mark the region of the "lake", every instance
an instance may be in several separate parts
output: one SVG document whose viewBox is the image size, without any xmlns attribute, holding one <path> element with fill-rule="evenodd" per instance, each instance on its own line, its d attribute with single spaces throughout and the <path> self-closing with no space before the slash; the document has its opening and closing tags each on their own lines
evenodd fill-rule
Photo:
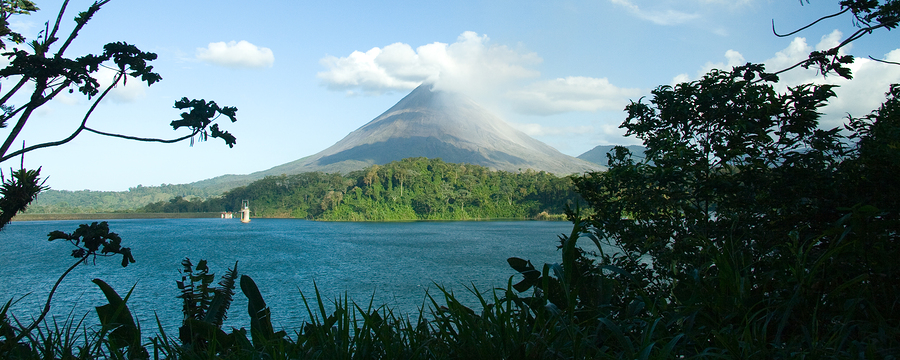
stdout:
<svg viewBox="0 0 900 360">
<path fill-rule="evenodd" d="M 327 301 L 345 295 L 365 307 L 374 296 L 374 305 L 385 304 L 401 313 L 415 315 L 425 300 L 426 291 L 443 301 L 435 284 L 442 285 L 475 306 L 475 298 L 468 291 L 473 285 L 482 292 L 507 285 L 509 278 L 518 274 L 508 266 L 506 259 L 513 256 L 531 260 L 538 268 L 544 263 L 559 262 L 558 235 L 572 231 L 569 222 L 520 221 L 450 222 L 391 222 L 381 223 L 319 222 L 291 219 L 256 219 L 248 223 L 217 219 L 165 219 L 109 220 L 110 229 L 122 237 L 124 246 L 131 247 L 137 262 L 122 269 L 119 257 L 101 257 L 77 268 L 66 278 L 54 297 L 51 314 L 60 322 L 72 314 L 79 317 L 88 314 L 87 324 L 99 323 L 92 307 L 105 304 L 105 298 L 91 279 L 100 277 L 123 296 L 134 286 L 129 306 L 144 330 L 143 336 L 155 336 L 157 328 L 154 315 L 158 316 L 169 336 L 176 335 L 182 316 L 176 281 L 181 280 L 181 260 L 188 256 L 194 264 L 205 258 L 217 280 L 238 261 L 238 273 L 253 277 L 270 308 L 276 329 L 286 329 L 290 335 L 308 319 L 301 295 L 314 298 L 314 283 Z M 2 301 L 22 299 L 11 308 L 12 314 L 23 320 L 38 316 L 53 283 L 77 259 L 70 256 L 73 246 L 63 241 L 47 241 L 47 234 L 55 229 L 70 233 L 85 221 L 12 222 L 0 232 L 0 288 L 4 289 Z M 245 297 L 238 287 L 225 327 L 249 327 Z"/>
</svg>

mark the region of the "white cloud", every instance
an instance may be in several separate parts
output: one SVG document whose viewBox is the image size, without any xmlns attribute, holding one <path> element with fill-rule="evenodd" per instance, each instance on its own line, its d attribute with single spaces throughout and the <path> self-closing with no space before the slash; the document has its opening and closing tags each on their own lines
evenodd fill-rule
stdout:
<svg viewBox="0 0 900 360">
<path fill-rule="evenodd" d="M 534 123 L 526 124 L 512 123 L 511 125 L 517 129 L 530 136 L 548 136 L 563 135 L 582 134 L 593 133 L 595 129 L 591 126 L 571 126 L 549 127 Z"/>
<path fill-rule="evenodd" d="M 127 75 L 110 92 L 104 99 L 104 102 L 121 103 L 130 103 L 146 97 L 148 86 L 138 78 L 134 78 Z M 99 87 L 98 89 L 101 94 L 107 87 L 111 85 L 116 75 L 117 71 L 106 67 L 100 67 L 98 71 L 92 75 L 98 81 Z M 55 97 L 56 100 L 66 105 L 77 105 L 88 101 L 86 96 L 78 92 L 76 87 L 71 88 L 76 90 L 74 93 L 62 92 Z"/>
<path fill-rule="evenodd" d="M 820 76 L 816 76 L 815 71 L 808 70 L 811 77 L 802 82 L 830 83 L 840 86 L 834 90 L 838 97 L 832 99 L 823 111 L 827 115 L 823 116 L 822 125 L 828 128 L 841 126 L 845 122 L 847 114 L 857 117 L 864 116 L 879 107 L 885 100 L 885 95 L 891 84 L 900 83 L 900 66 L 878 62 L 862 57 L 856 57 L 855 62 L 848 67 L 852 70 L 853 80 L 847 80 L 834 75 L 824 79 Z M 896 49 L 885 55 L 883 59 L 894 62 L 900 62 L 900 49 Z"/>
<path fill-rule="evenodd" d="M 466 31 L 460 35 L 455 43 L 449 44 L 436 42 L 415 48 L 403 43 L 396 43 L 380 48 L 376 47 L 364 52 L 356 51 L 345 57 L 326 56 L 319 62 L 328 69 L 317 74 L 327 88 L 345 92 L 350 96 L 359 94 L 374 95 L 392 91 L 409 91 L 424 82 L 434 83 L 434 89 L 460 92 L 488 106 L 505 103 L 518 113 L 543 116 L 575 111 L 622 110 L 631 98 L 640 96 L 642 92 L 638 89 L 629 89 L 617 87 L 604 78 L 574 76 L 534 82 L 530 84 L 522 83 L 528 79 L 538 77 L 540 73 L 532 68 L 541 62 L 541 58 L 533 53 L 514 50 L 506 46 L 489 44 L 489 37 Z"/>
<path fill-rule="evenodd" d="M 620 88 L 612 84 L 605 78 L 577 77 L 567 77 L 546 81 L 536 82 L 520 90 L 512 91 L 506 94 L 514 103 L 514 108 L 519 112 L 531 114 L 548 115 L 572 111 L 622 110 L 628 103 L 630 98 L 640 96 L 642 92 L 638 89 Z"/>
<path fill-rule="evenodd" d="M 890 84 L 900 83 L 900 67 L 870 60 L 861 56 L 857 56 L 854 63 L 847 66 L 852 70 L 853 79 L 847 80 L 833 73 L 824 78 L 813 66 L 808 69 L 799 67 L 779 75 L 780 80 L 776 87 L 779 92 L 784 92 L 787 88 L 809 83 L 838 85 L 833 91 L 837 94 L 822 111 L 824 114 L 820 120 L 821 126 L 827 128 L 839 127 L 845 122 L 847 114 L 857 117 L 865 115 L 875 109 L 885 100 L 884 93 L 888 91 Z M 808 45 L 805 38 L 797 37 L 783 50 L 764 62 L 768 71 L 775 71 L 789 67 L 807 58 L 810 51 L 829 49 L 840 43 L 843 35 L 840 31 L 836 30 L 821 37 L 815 47 Z M 890 61 L 900 61 L 900 49 L 887 53 L 884 57 Z M 850 50 L 850 45 L 841 49 L 842 55 Z"/>
<path fill-rule="evenodd" d="M 674 86 L 678 84 L 691 81 L 691 77 L 687 74 L 685 73 L 681 73 L 683 74 L 676 75 L 672 80 L 670 84 L 672 86 Z"/>
<path fill-rule="evenodd" d="M 126 75 L 120 83 L 114 88 L 110 92 L 107 98 L 112 102 L 123 103 L 133 102 L 146 96 L 147 85 L 138 78 L 134 78 Z M 100 85 L 100 92 L 104 91 L 113 81 L 117 71 L 102 66 L 95 75 Z"/>
<path fill-rule="evenodd" d="M 746 62 L 742 54 L 734 50 L 728 49 L 725 54 L 726 62 L 717 62 L 715 63 L 711 61 L 706 63 L 696 73 L 695 77 L 691 78 L 687 73 L 680 74 L 674 77 L 670 85 L 674 85 L 685 82 L 701 78 L 704 75 L 713 69 L 729 70 L 735 66 L 744 65 Z"/>
<path fill-rule="evenodd" d="M 824 114 L 820 120 L 821 126 L 825 128 L 839 127 L 845 122 L 847 114 L 857 117 L 865 115 L 878 107 L 885 99 L 884 93 L 888 91 L 890 84 L 900 83 L 900 66 L 873 61 L 863 56 L 856 56 L 854 63 L 847 66 L 852 70 L 853 80 L 847 80 L 833 73 L 824 78 L 814 67 L 807 69 L 799 67 L 779 75 L 779 81 L 775 86 L 776 90 L 783 93 L 787 88 L 809 83 L 838 85 L 833 91 L 837 94 L 822 111 Z M 840 43 L 843 35 L 840 31 L 835 30 L 819 38 L 819 42 L 814 46 L 809 45 L 804 37 L 795 37 L 787 47 L 776 53 L 770 58 L 762 62 L 766 66 L 766 70 L 772 72 L 790 67 L 807 58 L 811 51 L 829 49 Z M 730 51 L 726 54 L 727 68 L 725 63 L 708 63 L 698 71 L 697 76 L 692 79 L 686 74 L 677 75 L 672 82 L 681 82 L 698 79 L 713 67 L 727 69 L 735 65 L 743 64 L 743 58 L 739 53 Z M 886 60 L 896 62 L 900 61 L 900 49 L 895 49 L 882 57 Z M 850 52 L 850 46 L 845 46 L 840 52 L 845 53 Z"/>
<path fill-rule="evenodd" d="M 38 31 L 42 29 L 38 23 L 33 21 L 14 20 L 10 21 L 8 26 L 11 30 L 20 34 L 26 37 L 26 39 L 30 39 L 37 36 Z"/>
<path fill-rule="evenodd" d="M 274 55 L 271 49 L 263 47 L 259 47 L 247 41 L 242 40 L 238 42 L 232 41 L 227 43 L 223 42 L 212 42 L 205 48 L 197 48 L 196 52 L 196 56 L 199 60 L 217 65 L 233 68 L 256 68 L 271 67 L 274 62 Z"/>
<path fill-rule="evenodd" d="M 319 61 L 327 70 L 317 74 L 325 86 L 333 90 L 359 90 L 366 94 L 379 94 L 386 91 L 411 89 L 426 81 L 434 82 L 437 89 L 463 92 L 470 96 L 489 92 L 517 80 L 539 76 L 539 72 L 530 68 L 542 61 L 535 53 L 523 53 L 501 45 L 491 45 L 487 36 L 468 31 L 461 34 L 453 44 L 436 42 L 413 49 L 409 44 L 396 43 L 380 48 L 376 47 L 364 52 L 356 51 L 345 57 L 326 56 Z"/>
<path fill-rule="evenodd" d="M 630 0 L 609 0 L 614 4 L 623 7 L 639 18 L 652 22 L 658 25 L 676 25 L 686 23 L 700 17 L 699 14 L 683 12 L 671 9 L 660 10 L 656 9 L 643 9 L 636 5 Z"/>
<path fill-rule="evenodd" d="M 327 87 L 334 90 L 359 88 L 366 93 L 377 93 L 383 90 L 401 90 L 412 89 L 431 76 L 430 72 L 417 74 L 415 69 L 423 66 L 417 63 L 418 55 L 406 44 L 396 43 L 388 46 L 383 50 L 377 47 L 365 52 L 355 51 L 348 56 L 340 58 L 329 56 L 322 59 L 319 63 L 331 69 L 326 72 L 319 72 L 318 77 L 323 80 Z M 378 59 L 382 54 L 386 55 L 384 62 Z M 404 50 L 409 49 L 409 54 Z M 403 57 L 405 52 L 408 57 Z"/>
</svg>

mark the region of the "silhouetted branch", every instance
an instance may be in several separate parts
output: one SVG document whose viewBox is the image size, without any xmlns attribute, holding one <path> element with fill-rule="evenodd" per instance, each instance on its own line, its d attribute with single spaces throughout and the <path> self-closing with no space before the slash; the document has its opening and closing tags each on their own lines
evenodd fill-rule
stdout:
<svg viewBox="0 0 900 360">
<path fill-rule="evenodd" d="M 823 20 L 834 17 L 839 16 L 845 13 L 851 9 L 847 8 L 834 14 L 822 17 L 815 21 L 811 23 L 792 32 L 785 34 L 778 34 L 775 29 L 774 18 L 772 21 L 772 30 L 775 36 L 780 37 L 787 37 L 793 35 L 810 27 Z"/>
<path fill-rule="evenodd" d="M 27 82 L 29 78 L 25 76 L 23 76 L 17 84 L 7 93 L 1 98 L 0 99 L 0 104 L 5 104 L 7 100 L 12 97 L 15 93 L 19 91 L 22 87 Z"/>
<path fill-rule="evenodd" d="M 770 74 L 776 76 L 780 74 L 791 70 L 801 66 L 806 68 L 818 64 L 822 74 L 825 75 L 831 70 L 841 69 L 841 62 L 838 57 L 839 50 L 846 46 L 852 42 L 859 39 L 865 35 L 870 33 L 879 28 L 888 27 L 885 23 L 877 25 L 859 29 L 839 44 L 823 52 L 815 52 L 811 53 L 809 58 L 802 60 L 791 66 L 772 73 Z M 838 71 L 839 75 L 849 79 L 849 72 L 845 75 Z M 754 82 L 767 81 L 767 78 L 760 78 Z M 813 54 L 818 54 L 823 56 L 820 58 L 813 57 Z M 832 57 L 829 65 L 825 57 Z"/>
<path fill-rule="evenodd" d="M 870 59 L 878 62 L 895 65 L 900 65 L 900 62 L 896 62 L 879 59 L 872 57 L 873 56 L 868 56 Z"/>
<path fill-rule="evenodd" d="M 147 138 L 137 137 L 113 133 L 109 133 L 93 129 L 88 127 L 84 127 L 84 130 L 100 135 L 138 141 L 147 142 L 173 143 L 182 141 L 197 135 L 201 131 L 196 130 L 190 134 L 178 138 L 172 139 Z"/>
<path fill-rule="evenodd" d="M 111 0 L 96 1 L 88 10 L 80 14 L 76 19 L 76 26 L 72 31 L 64 43 L 60 48 L 55 55 L 56 58 L 60 58 L 76 37 L 80 31 L 91 17 L 104 5 Z M 59 13 L 61 18 L 66 6 L 65 3 Z M 57 28 L 59 23 L 57 19 Z M 54 31 L 54 35 L 56 31 L 55 27 Z"/>
<path fill-rule="evenodd" d="M 66 270 L 58 279 L 52 288 L 48 296 L 44 307 L 39 317 L 33 321 L 31 325 L 21 331 L 17 337 L 10 342 L 17 343 L 39 325 L 50 311 L 52 298 L 63 279 L 74 269 L 88 258 L 88 256 L 84 256 Z"/>
<path fill-rule="evenodd" d="M 43 143 L 25 148 L 0 157 L 0 163 L 14 157 L 37 149 L 61 145 L 69 142 L 79 135 L 80 132 L 86 129 L 86 124 L 89 118 L 102 100 L 108 94 L 124 75 L 124 73 L 119 73 L 112 83 L 104 91 L 100 96 L 98 96 L 85 115 L 80 125 L 71 135 L 64 139 L 58 141 Z M 59 87 L 50 95 L 54 96 L 64 89 L 66 87 Z"/>
</svg>

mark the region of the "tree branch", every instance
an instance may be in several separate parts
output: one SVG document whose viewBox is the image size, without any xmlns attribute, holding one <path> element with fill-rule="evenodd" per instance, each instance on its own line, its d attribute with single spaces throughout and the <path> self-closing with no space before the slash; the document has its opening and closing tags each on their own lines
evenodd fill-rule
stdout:
<svg viewBox="0 0 900 360">
<path fill-rule="evenodd" d="M 27 82 L 29 78 L 25 76 L 24 75 L 17 84 L 7 93 L 1 98 L 0 99 L 0 104 L 4 104 L 19 90 L 20 90 L 23 85 Z"/>
<path fill-rule="evenodd" d="M 16 344 L 25 336 L 35 329 L 50 311 L 52 298 L 63 279 L 76 267 L 85 261 L 89 255 L 86 255 L 67 269 L 58 279 L 52 288 L 47 298 L 47 300 L 40 316 L 29 326 L 25 329 L 23 329 L 15 339 L 10 342 Z"/>
<path fill-rule="evenodd" d="M 60 26 L 61 21 L 67 7 L 69 0 L 65 0 L 61 6 L 53 29 L 50 33 L 47 34 L 47 39 L 55 39 L 56 34 Z M 47 43 L 49 45 L 51 41 Z"/>
<path fill-rule="evenodd" d="M 900 62 L 896 62 L 879 59 L 877 59 L 871 56 L 868 56 L 869 58 L 870 59 L 878 62 L 895 65 L 900 65 Z"/>
<path fill-rule="evenodd" d="M 826 51 L 826 53 L 832 52 L 835 54 L 842 48 L 850 43 L 875 30 L 882 27 L 887 27 L 883 23 L 878 25 L 864 28 L 858 30 L 846 39 L 836 46 Z M 770 74 L 771 75 L 778 75 L 796 68 L 800 66 L 811 65 L 815 62 L 811 59 L 807 58 L 791 66 Z M 754 81 L 755 82 L 766 81 L 766 78 L 761 78 Z M 823 74 L 827 72 L 826 68 L 823 72 Z M 892 63 L 891 61 L 886 63 Z"/>
<path fill-rule="evenodd" d="M 834 14 L 822 17 L 815 21 L 807 25 L 792 32 L 785 34 L 778 34 L 775 29 L 774 18 L 772 21 L 772 30 L 774 35 L 778 37 L 787 37 L 793 35 L 810 27 L 823 20 L 834 17 L 839 16 L 845 13 L 851 9 L 847 8 Z"/>
<path fill-rule="evenodd" d="M 62 140 L 44 143 L 28 147 L 11 153 L 7 155 L 3 155 L 8 148 L 0 149 L 0 163 L 17 156 L 37 149 L 61 145 L 69 142 L 75 138 L 80 132 L 86 128 L 86 124 L 89 118 L 100 103 L 119 81 L 124 74 L 120 72 L 115 79 L 100 96 L 98 96 L 84 117 L 79 127 L 68 137 Z M 51 95 L 54 96 L 64 89 L 64 87 L 60 87 L 54 91 Z M 13 135 L 11 134 L 7 141 L 10 142 Z M 25 117 L 26 113 L 21 116 Z"/>
<path fill-rule="evenodd" d="M 144 138 L 125 135 L 113 133 L 109 133 L 93 129 L 88 127 L 84 127 L 84 130 L 100 135 L 119 138 L 138 141 L 147 142 L 174 143 L 179 142 L 197 135 L 201 131 L 195 130 L 190 134 L 178 138 L 170 139 L 148 138 Z"/>
<path fill-rule="evenodd" d="M 44 84 L 38 82 L 34 91 L 31 97 L 31 101 L 26 106 L 25 111 L 19 118 L 16 124 L 10 132 L 6 140 L 0 148 L 0 162 L 7 157 L 4 156 L 11 146 L 29 118 L 32 112 L 40 106 L 42 95 L 44 88 Z"/>
<path fill-rule="evenodd" d="M 64 43 L 60 48 L 55 55 L 56 58 L 61 58 L 63 54 L 71 43 L 77 36 L 80 31 L 93 15 L 95 13 L 104 5 L 111 0 L 104 0 L 102 1 L 98 1 L 91 5 L 91 6 L 85 14 L 83 21 L 77 21 L 77 25 L 72 31 L 69 36 Z M 61 12 L 65 9 L 65 4 Z M 81 16 L 79 14 L 79 19 Z"/>
</svg>

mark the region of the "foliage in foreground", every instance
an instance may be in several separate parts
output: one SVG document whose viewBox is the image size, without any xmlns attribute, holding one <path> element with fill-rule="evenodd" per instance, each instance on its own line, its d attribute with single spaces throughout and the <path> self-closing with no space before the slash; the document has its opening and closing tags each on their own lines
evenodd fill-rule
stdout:
<svg viewBox="0 0 900 360">
<path fill-rule="evenodd" d="M 596 310 L 620 323 L 634 321 L 660 324 L 654 335 L 666 338 L 682 337 L 676 349 L 681 356 L 716 355 L 745 358 L 809 358 L 896 357 L 900 352 L 900 271 L 899 265 L 900 191 L 900 85 L 891 86 L 885 103 L 866 117 L 850 119 L 845 139 L 839 129 L 818 129 L 818 111 L 833 94 L 830 86 L 801 85 L 778 95 L 768 83 L 752 81 L 763 68 L 748 65 L 729 72 L 713 71 L 699 81 L 655 89 L 649 103 L 631 103 L 624 127 L 647 145 L 646 159 L 636 163 L 625 148 L 610 156 L 609 171 L 576 178 L 576 187 L 596 212 L 591 218 L 591 234 L 617 245 L 621 252 L 602 254 L 592 273 L 603 273 L 604 289 L 618 294 L 615 301 Z"/>
<path fill-rule="evenodd" d="M 69 2 L 63 2 L 54 22 L 47 22 L 35 39 L 29 40 L 9 27 L 13 16 L 29 15 L 39 10 L 34 2 L 27 0 L 2 1 L 0 6 L 0 55 L 8 59 L 8 65 L 0 69 L 0 80 L 5 85 L 0 93 L 0 128 L 6 128 L 0 144 L 0 164 L 18 158 L 19 170 L 10 169 L 9 180 L 0 172 L 0 230 L 17 213 L 24 212 L 42 190 L 48 189 L 39 175 L 41 170 L 26 170 L 24 155 L 33 151 L 65 145 L 84 133 L 143 142 L 174 143 L 189 140 L 192 145 L 194 140 L 205 141 L 212 137 L 222 139 L 230 148 L 236 144 L 236 137 L 220 128 L 216 121 L 221 115 L 235 123 L 237 107 L 220 106 L 213 101 L 181 99 L 174 102 L 174 108 L 181 110 L 180 119 L 168 123 L 175 130 L 189 130 L 186 135 L 170 139 L 149 138 L 104 131 L 94 127 L 90 120 L 94 111 L 114 88 L 126 82 L 129 77 L 150 86 L 163 79 L 150 63 L 158 57 L 153 53 L 141 51 L 137 46 L 123 42 L 111 42 L 102 46 L 102 51 L 73 58 L 66 53 L 84 28 L 109 0 L 98 0 L 75 16 L 68 32 L 64 23 Z M 36 127 L 32 115 L 65 91 L 83 94 L 91 105 L 85 113 L 70 119 L 74 131 L 64 138 L 25 146 L 23 141 L 21 150 L 15 148 L 23 131 L 41 131 L 40 126 Z M 109 85 L 102 85 L 98 79 L 100 71 L 105 68 L 115 73 Z M 46 210 L 32 207 L 36 211 Z"/>
</svg>

